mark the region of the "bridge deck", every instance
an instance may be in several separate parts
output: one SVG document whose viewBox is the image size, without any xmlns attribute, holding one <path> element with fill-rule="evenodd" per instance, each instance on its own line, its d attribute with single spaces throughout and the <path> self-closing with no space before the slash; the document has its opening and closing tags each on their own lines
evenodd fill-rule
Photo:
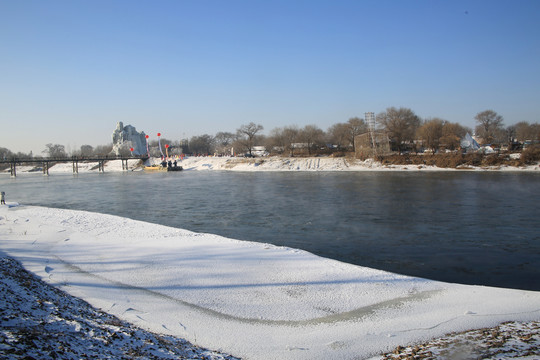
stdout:
<svg viewBox="0 0 540 360">
<path fill-rule="evenodd" d="M 131 156 L 117 157 L 109 156 L 87 157 L 54 158 L 43 158 L 23 159 L 13 158 L 0 160 L 0 164 L 10 164 L 10 168 L 11 176 L 16 177 L 16 166 L 19 165 L 32 163 L 37 164 L 43 164 L 43 175 L 49 175 L 49 168 L 51 167 L 50 163 L 58 163 L 73 162 L 73 173 L 78 174 L 78 162 L 98 162 L 98 172 L 104 172 L 104 166 L 105 162 L 116 160 L 121 160 L 123 170 L 128 170 L 128 160 L 147 160 L 148 156 L 144 156 Z"/>
</svg>

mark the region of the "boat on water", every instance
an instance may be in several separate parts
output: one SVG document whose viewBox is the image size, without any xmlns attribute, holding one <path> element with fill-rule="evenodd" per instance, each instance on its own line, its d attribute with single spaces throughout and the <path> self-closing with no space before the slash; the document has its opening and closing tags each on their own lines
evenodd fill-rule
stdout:
<svg viewBox="0 0 540 360">
<path fill-rule="evenodd" d="M 182 166 L 175 166 L 171 167 L 167 167 L 167 171 L 181 171 L 183 170 Z"/>
<path fill-rule="evenodd" d="M 160 166 L 145 166 L 143 169 L 146 171 L 163 171 L 167 169 Z"/>
<path fill-rule="evenodd" d="M 145 166 L 144 169 L 146 171 L 182 171 L 183 167 L 177 165 L 177 161 L 172 162 L 171 160 L 167 161 L 168 160 L 163 160 L 160 164 L 156 165 L 149 166 Z"/>
</svg>

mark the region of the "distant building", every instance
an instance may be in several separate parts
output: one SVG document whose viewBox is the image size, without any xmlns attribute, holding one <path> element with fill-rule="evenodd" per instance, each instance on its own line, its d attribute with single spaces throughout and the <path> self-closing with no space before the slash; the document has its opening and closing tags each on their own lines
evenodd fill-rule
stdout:
<svg viewBox="0 0 540 360">
<path fill-rule="evenodd" d="M 251 150 L 252 155 L 257 156 L 266 156 L 269 154 L 264 146 L 253 146 L 252 151 Z"/>
</svg>

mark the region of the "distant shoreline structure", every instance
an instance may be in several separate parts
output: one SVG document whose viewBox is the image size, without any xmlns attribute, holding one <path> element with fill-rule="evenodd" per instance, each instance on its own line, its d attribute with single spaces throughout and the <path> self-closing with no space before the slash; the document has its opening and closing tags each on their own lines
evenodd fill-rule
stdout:
<svg viewBox="0 0 540 360">
<path fill-rule="evenodd" d="M 322 171 L 351 172 L 374 171 L 499 171 L 535 172 L 540 171 L 540 163 L 520 166 L 496 165 L 466 165 L 455 167 L 442 167 L 430 165 L 428 161 L 423 164 L 399 164 L 389 162 L 385 163 L 371 159 L 363 160 L 344 157 L 265 157 L 253 158 L 231 157 L 209 157 L 187 157 L 178 163 L 186 170 L 209 171 L 281 172 L 302 171 L 311 172 Z M 163 160 L 159 158 L 150 158 L 145 161 L 138 159 L 129 159 L 126 164 L 122 159 L 112 159 L 104 163 L 100 170 L 98 162 L 86 161 L 79 162 L 77 173 L 119 172 L 126 171 L 142 171 L 143 167 L 158 164 Z M 52 165 L 49 169 L 49 174 L 73 173 L 73 166 L 69 162 Z M 17 166 L 17 174 L 42 174 L 42 170 L 38 165 Z M 0 172 L 5 175 L 11 175 L 9 166 Z"/>
</svg>

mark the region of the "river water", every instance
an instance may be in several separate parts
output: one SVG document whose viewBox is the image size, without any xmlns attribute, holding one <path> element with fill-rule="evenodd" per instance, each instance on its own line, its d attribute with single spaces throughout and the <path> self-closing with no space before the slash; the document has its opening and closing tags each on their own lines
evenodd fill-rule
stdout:
<svg viewBox="0 0 540 360">
<path fill-rule="evenodd" d="M 38 175 L 21 175 L 16 178 L 0 177 L 0 189 L 7 192 L 7 200 L 25 204 L 100 212 L 202 232 L 212 233 L 238 239 L 262 242 L 303 249 L 316 254 L 354 264 L 410 275 L 451 282 L 526 289 L 540 291 L 540 173 L 482 172 L 253 172 L 185 171 L 177 173 L 147 173 L 141 172 L 44 176 Z"/>
</svg>

